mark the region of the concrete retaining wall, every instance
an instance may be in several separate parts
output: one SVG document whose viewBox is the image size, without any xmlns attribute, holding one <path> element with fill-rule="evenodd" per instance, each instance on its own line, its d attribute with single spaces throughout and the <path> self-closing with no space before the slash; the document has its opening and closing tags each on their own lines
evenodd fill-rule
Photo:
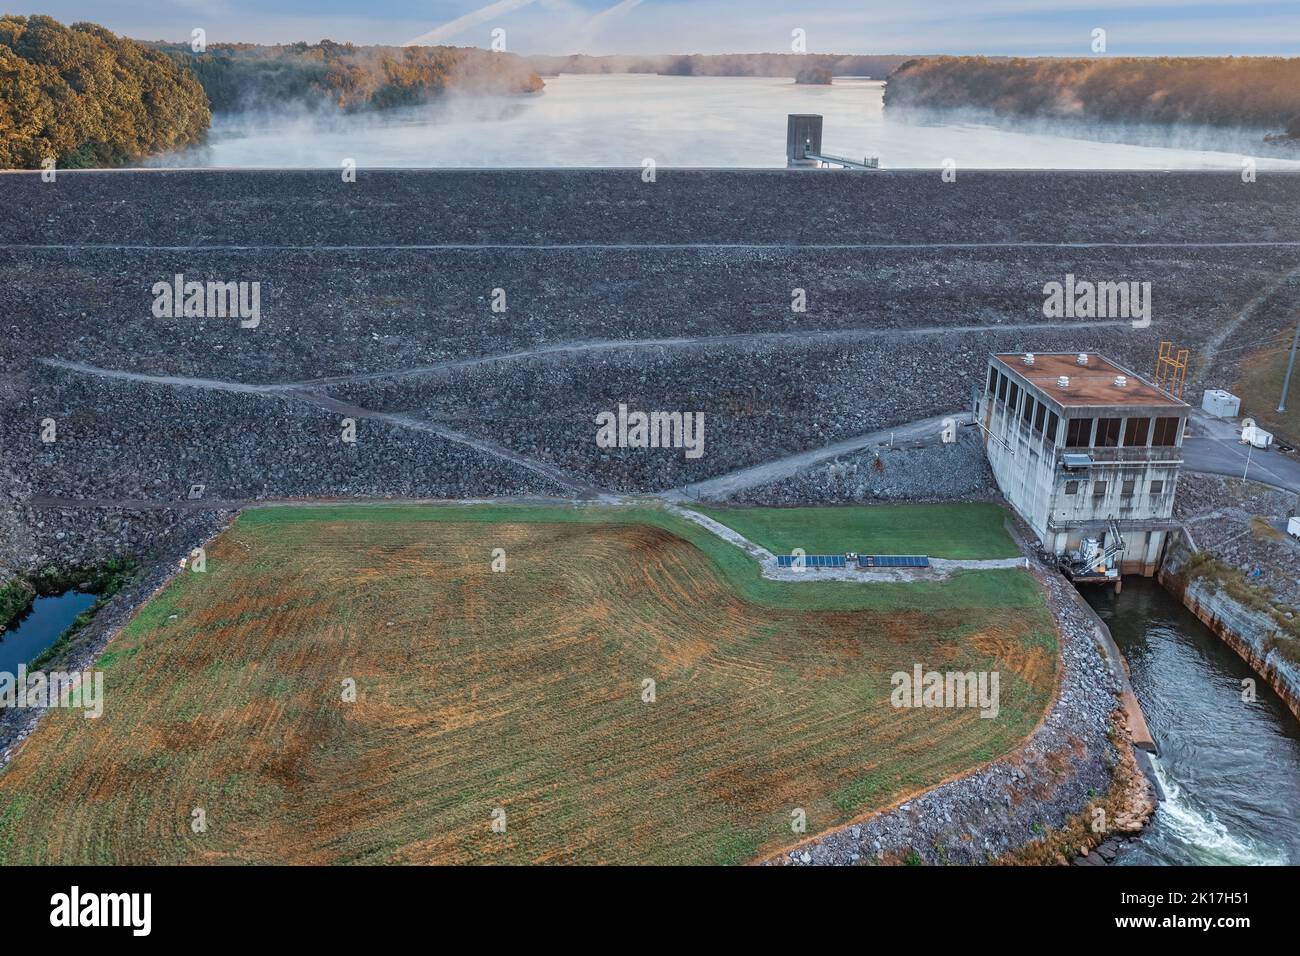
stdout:
<svg viewBox="0 0 1300 956">
<path fill-rule="evenodd" d="M 1160 583 L 1177 595 L 1194 614 L 1252 667 L 1279 695 L 1295 715 L 1300 719 L 1300 667 L 1280 654 L 1274 644 L 1283 634 L 1272 615 L 1245 606 L 1206 578 L 1188 578 L 1184 571 L 1193 553 L 1184 535 L 1180 533 L 1172 539 L 1159 576 Z"/>
</svg>

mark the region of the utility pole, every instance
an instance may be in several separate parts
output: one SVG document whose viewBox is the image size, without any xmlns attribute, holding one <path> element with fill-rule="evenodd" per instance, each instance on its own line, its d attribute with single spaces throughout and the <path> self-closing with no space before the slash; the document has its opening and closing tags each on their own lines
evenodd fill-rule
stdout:
<svg viewBox="0 0 1300 956">
<path fill-rule="evenodd" d="M 1277 411 L 1282 412 L 1286 411 L 1285 405 L 1296 359 L 1297 347 L 1300 343 L 1300 317 L 1298 317 L 1296 330 L 1290 350 L 1290 355 Z"/>
<path fill-rule="evenodd" d="M 1248 451 L 1245 466 L 1243 470 L 1242 480 L 1246 481 L 1252 452 L 1253 452 L 1253 441 L 1248 443 Z"/>
</svg>

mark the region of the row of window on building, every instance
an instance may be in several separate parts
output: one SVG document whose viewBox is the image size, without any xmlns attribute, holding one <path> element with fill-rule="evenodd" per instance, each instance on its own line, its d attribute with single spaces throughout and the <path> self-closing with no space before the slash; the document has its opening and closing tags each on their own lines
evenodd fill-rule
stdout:
<svg viewBox="0 0 1300 956">
<path fill-rule="evenodd" d="M 1109 482 L 1104 480 L 1095 480 L 1090 482 L 1091 486 L 1092 498 L 1104 498 L 1109 488 Z M 1137 479 L 1121 479 L 1120 486 L 1121 497 L 1130 498 L 1136 493 Z M 1089 483 L 1082 480 L 1069 480 L 1065 482 L 1064 493 L 1071 496 L 1078 494 L 1081 485 Z M 1150 482 L 1149 495 L 1154 496 L 1163 494 L 1165 481 L 1158 479 Z"/>
<path fill-rule="evenodd" d="M 1170 417 L 1096 418 L 1087 417 L 1066 419 L 1065 447 L 1120 447 L 1122 438 L 1124 447 L 1174 447 L 1179 443 L 1180 417 Z M 1060 422 L 1056 413 L 1025 392 L 1021 420 L 1037 434 L 1045 436 L 1048 442 L 1056 443 Z M 994 368 L 990 368 L 989 393 L 995 395 L 997 403 L 1015 411 L 1021 398 L 1019 385 Z"/>
</svg>

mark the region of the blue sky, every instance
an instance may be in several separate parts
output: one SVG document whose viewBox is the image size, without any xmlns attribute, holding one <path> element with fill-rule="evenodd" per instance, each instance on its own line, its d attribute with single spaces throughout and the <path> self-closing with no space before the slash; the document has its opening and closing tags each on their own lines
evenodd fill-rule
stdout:
<svg viewBox="0 0 1300 956">
<path fill-rule="evenodd" d="M 880 53 L 972 53 L 1038 55 L 1088 55 L 1092 29 L 1106 29 L 1109 54 L 1120 55 L 1300 55 L 1300 0 L 1215 0 L 1094 0 L 1086 3 L 1073 0 L 804 0 L 800 3 L 759 0 L 375 0 L 119 0 L 0 0 L 0 10 L 12 13 L 46 13 L 62 21 L 91 20 L 138 39 L 185 39 L 194 27 L 204 27 L 210 41 L 282 42 L 328 38 L 363 43 L 401 44 L 420 37 L 458 45 L 489 46 L 493 28 L 504 28 L 508 50 L 524 53 L 693 53 L 788 51 L 793 28 L 806 30 L 809 52 Z"/>
</svg>

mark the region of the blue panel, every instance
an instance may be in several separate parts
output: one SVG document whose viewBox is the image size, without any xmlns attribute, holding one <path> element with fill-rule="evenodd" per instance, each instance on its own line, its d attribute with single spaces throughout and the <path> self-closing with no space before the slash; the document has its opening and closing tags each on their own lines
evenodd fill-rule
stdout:
<svg viewBox="0 0 1300 956">
<path fill-rule="evenodd" d="M 928 556 L 914 555 L 859 555 L 857 564 L 861 568 L 881 567 L 900 568 L 923 568 L 931 566 Z"/>
<path fill-rule="evenodd" d="M 806 555 L 803 560 L 804 567 L 811 569 L 842 569 L 848 566 L 845 557 L 841 555 Z M 778 568 L 795 568 L 797 559 L 793 555 L 776 555 Z M 865 558 L 861 557 L 858 560 L 860 566 L 865 566 Z"/>
</svg>

